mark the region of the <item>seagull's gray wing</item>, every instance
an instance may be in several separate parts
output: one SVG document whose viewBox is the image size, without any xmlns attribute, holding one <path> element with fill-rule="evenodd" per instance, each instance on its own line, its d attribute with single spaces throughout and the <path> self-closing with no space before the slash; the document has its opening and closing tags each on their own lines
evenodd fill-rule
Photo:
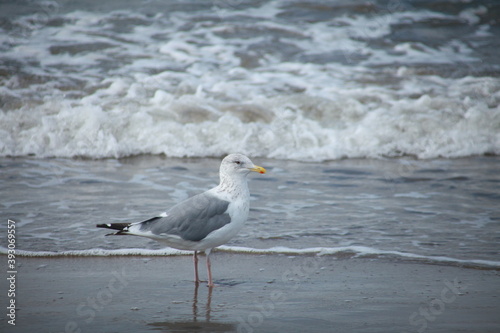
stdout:
<svg viewBox="0 0 500 333">
<path fill-rule="evenodd" d="M 179 236 L 183 239 L 191 241 L 199 241 L 203 239 L 212 232 L 231 222 L 231 218 L 227 212 L 229 201 L 222 200 L 209 193 L 203 193 L 192 197 L 174 206 L 168 211 L 164 217 L 156 217 L 139 223 L 140 227 L 140 231 L 149 231 L 156 235 L 166 234 Z"/>
</svg>

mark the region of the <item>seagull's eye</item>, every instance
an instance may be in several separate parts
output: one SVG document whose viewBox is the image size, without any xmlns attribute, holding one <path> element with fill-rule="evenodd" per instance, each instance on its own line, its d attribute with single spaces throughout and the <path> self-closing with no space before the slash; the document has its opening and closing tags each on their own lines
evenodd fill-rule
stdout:
<svg viewBox="0 0 500 333">
<path fill-rule="evenodd" d="M 242 162 L 238 160 L 234 162 L 235 164 L 240 165 L 241 163 Z"/>
</svg>

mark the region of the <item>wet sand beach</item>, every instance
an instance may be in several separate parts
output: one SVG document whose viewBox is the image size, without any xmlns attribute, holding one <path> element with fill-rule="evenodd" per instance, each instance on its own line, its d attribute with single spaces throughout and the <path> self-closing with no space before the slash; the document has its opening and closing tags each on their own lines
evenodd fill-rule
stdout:
<svg viewBox="0 0 500 333">
<path fill-rule="evenodd" d="M 217 251 L 212 258 L 216 287 L 212 290 L 202 283 L 197 287 L 192 280 L 192 260 L 187 256 L 147 257 L 124 256 L 96 257 L 20 258 L 17 279 L 17 315 L 15 328 L 9 327 L 10 332 L 143 332 L 147 331 L 170 332 L 334 332 L 497 332 L 500 325 L 500 282 L 498 270 L 465 268 L 454 266 L 364 258 L 340 258 L 336 256 L 302 256 L 234 254 Z M 2 332 L 8 325 L 5 315 L 1 320 Z"/>
</svg>

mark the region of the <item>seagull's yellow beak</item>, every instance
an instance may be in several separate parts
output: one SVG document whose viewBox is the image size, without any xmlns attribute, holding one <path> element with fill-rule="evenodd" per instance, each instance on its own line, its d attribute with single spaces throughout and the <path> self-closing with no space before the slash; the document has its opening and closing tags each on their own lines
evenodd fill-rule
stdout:
<svg viewBox="0 0 500 333">
<path fill-rule="evenodd" d="M 257 172 L 262 174 L 266 173 L 266 169 L 262 167 L 254 165 L 254 167 L 249 169 L 251 171 Z"/>
</svg>

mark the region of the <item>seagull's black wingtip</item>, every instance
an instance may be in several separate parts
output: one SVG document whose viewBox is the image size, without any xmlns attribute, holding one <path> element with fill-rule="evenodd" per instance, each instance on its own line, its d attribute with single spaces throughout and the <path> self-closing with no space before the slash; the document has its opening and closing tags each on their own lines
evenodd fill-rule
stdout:
<svg viewBox="0 0 500 333">
<path fill-rule="evenodd" d="M 131 225 L 129 224 L 131 223 L 110 223 L 106 224 L 97 224 L 96 227 L 100 228 L 104 228 L 118 230 L 123 230 Z"/>
<path fill-rule="evenodd" d="M 106 236 L 113 235 L 122 235 L 127 234 L 127 229 L 130 225 L 130 223 L 112 223 L 110 224 L 97 224 L 96 227 L 99 228 L 103 228 L 107 229 L 118 230 L 118 232 L 109 234 L 106 234 Z"/>
</svg>

